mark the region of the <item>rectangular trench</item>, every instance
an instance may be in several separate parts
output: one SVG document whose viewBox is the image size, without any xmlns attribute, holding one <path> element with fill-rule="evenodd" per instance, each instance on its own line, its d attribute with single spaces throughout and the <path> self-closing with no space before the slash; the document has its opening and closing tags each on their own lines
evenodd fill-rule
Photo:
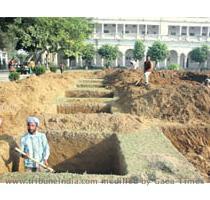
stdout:
<svg viewBox="0 0 210 200">
<path fill-rule="evenodd" d="M 86 104 L 88 103 L 84 103 L 80 102 L 82 103 L 73 103 L 57 105 L 57 113 L 66 114 L 84 113 L 111 113 L 111 106 L 110 104 L 102 103 L 92 103 Z"/>
<path fill-rule="evenodd" d="M 104 174 L 123 175 L 127 175 L 127 166 L 125 162 L 124 157 L 121 151 L 119 141 L 116 135 L 114 133 L 108 137 L 102 139 L 96 139 L 96 137 L 79 134 L 72 133 L 68 132 L 63 133 L 57 132 L 48 132 L 47 135 L 49 142 L 51 150 L 51 154 L 49 162 L 50 166 L 54 168 L 56 172 L 65 172 L 83 174 L 83 173 L 92 174 Z"/>
<path fill-rule="evenodd" d="M 114 92 L 107 90 L 68 90 L 70 91 L 66 91 L 65 94 L 66 97 L 83 98 L 90 98 L 88 97 L 97 98 L 113 98 L 114 96 Z"/>
</svg>

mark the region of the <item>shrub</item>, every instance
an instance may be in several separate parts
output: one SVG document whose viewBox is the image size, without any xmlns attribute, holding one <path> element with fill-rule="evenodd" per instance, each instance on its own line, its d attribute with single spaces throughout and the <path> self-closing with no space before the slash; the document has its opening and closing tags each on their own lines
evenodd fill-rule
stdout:
<svg viewBox="0 0 210 200">
<path fill-rule="evenodd" d="M 10 72 L 9 75 L 9 77 L 8 77 L 10 81 L 15 81 L 20 79 L 20 73 L 16 72 Z"/>
<path fill-rule="evenodd" d="M 177 64 L 170 64 L 168 67 L 169 70 L 179 70 L 180 68 L 181 67 Z"/>
<path fill-rule="evenodd" d="M 33 71 L 36 75 L 40 75 L 45 73 L 46 71 L 46 70 L 45 66 L 41 66 L 43 65 L 39 66 L 36 66 L 33 70 Z"/>
<path fill-rule="evenodd" d="M 57 69 L 57 67 L 55 66 L 50 66 L 49 69 L 50 67 L 50 71 L 56 73 Z"/>
</svg>

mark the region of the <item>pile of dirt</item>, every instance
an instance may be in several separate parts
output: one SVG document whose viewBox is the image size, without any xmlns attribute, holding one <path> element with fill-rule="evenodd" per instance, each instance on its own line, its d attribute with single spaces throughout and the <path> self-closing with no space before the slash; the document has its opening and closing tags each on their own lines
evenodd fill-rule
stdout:
<svg viewBox="0 0 210 200">
<path fill-rule="evenodd" d="M 173 144 L 202 174 L 209 183 L 210 171 L 210 131 L 209 127 L 210 117 L 210 88 L 204 86 L 203 81 L 208 77 L 210 77 L 210 73 L 201 73 L 178 71 L 154 71 L 150 76 L 150 87 L 140 86 L 135 85 L 136 81 L 140 80 L 140 83 L 144 83 L 144 79 L 143 72 L 136 70 L 107 70 L 106 80 L 110 83 L 110 87 L 119 95 L 118 105 L 124 113 L 136 114 L 141 117 L 143 127 L 144 125 L 148 126 L 155 125 L 156 127 L 160 127 Z"/>
<path fill-rule="evenodd" d="M 60 74 L 48 73 L 38 76 L 32 76 L 26 79 L 14 82 L 0 83 L 0 115 L 3 119 L 3 121 L 1 129 L 1 133 L 6 133 L 10 135 L 16 135 L 21 134 L 25 129 L 25 120 L 27 116 L 32 115 L 39 115 L 46 112 L 51 113 L 57 113 L 56 97 L 65 95 L 65 90 L 71 88 L 75 86 L 75 80 L 81 77 L 85 77 L 87 78 L 93 76 L 94 78 L 94 73 L 86 72 L 87 73 L 77 72 L 72 73 L 66 73 Z"/>
<path fill-rule="evenodd" d="M 202 84 L 205 79 L 210 76 L 210 73 L 205 73 L 181 71 L 167 70 L 161 70 L 159 71 L 153 71 L 151 75 L 150 76 L 150 83 L 154 85 L 159 85 L 163 86 L 168 85 L 174 85 L 181 84 L 186 83 L 184 84 L 198 85 Z M 136 81 L 140 80 L 142 83 L 144 80 L 144 75 L 142 70 L 136 69 L 138 70 L 130 69 L 131 70 L 125 69 L 107 69 L 101 72 L 98 72 L 99 75 L 103 75 L 106 77 L 106 81 L 111 84 L 118 88 L 127 87 L 133 85 Z"/>
<path fill-rule="evenodd" d="M 143 83 L 143 72 L 136 70 L 114 70 L 107 72 L 107 79 L 118 93 L 121 99 L 118 102 L 124 112 L 135 114 L 148 118 L 154 118 L 177 122 L 184 123 L 210 122 L 209 114 L 210 112 L 210 89 L 203 85 L 203 82 L 208 75 L 209 74 L 204 74 L 188 72 L 170 71 L 156 71 L 151 74 L 151 85 L 148 89 L 144 86 L 135 86 L 135 82 L 140 79 Z"/>
<path fill-rule="evenodd" d="M 176 148 L 200 171 L 205 178 L 210 180 L 210 126 L 200 126 L 202 125 L 194 127 L 190 126 L 180 127 L 174 126 L 166 127 L 162 127 L 162 129 L 164 133 L 171 141 Z"/>
</svg>

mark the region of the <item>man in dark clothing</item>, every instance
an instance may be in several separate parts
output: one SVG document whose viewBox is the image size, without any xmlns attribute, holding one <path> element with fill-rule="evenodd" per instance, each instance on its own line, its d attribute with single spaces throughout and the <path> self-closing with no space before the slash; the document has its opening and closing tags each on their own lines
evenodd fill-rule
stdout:
<svg viewBox="0 0 210 200">
<path fill-rule="evenodd" d="M 144 71 L 145 85 L 148 85 L 149 83 L 149 76 L 151 73 L 153 69 L 153 64 L 150 59 L 150 56 L 148 56 L 147 55 L 146 60 L 144 63 Z"/>
</svg>

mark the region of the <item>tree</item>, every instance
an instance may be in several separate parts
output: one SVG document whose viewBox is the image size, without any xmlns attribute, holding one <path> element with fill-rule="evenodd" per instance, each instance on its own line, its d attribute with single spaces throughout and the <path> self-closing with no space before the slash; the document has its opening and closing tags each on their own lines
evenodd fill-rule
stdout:
<svg viewBox="0 0 210 200">
<path fill-rule="evenodd" d="M 119 51 L 117 46 L 108 45 L 104 45 L 102 46 L 98 49 L 98 53 L 100 56 L 106 60 L 105 66 L 108 67 L 110 67 L 112 62 L 113 61 L 117 58 Z"/>
<path fill-rule="evenodd" d="M 8 55 L 9 58 L 13 56 L 10 54 L 14 54 L 15 52 L 16 40 L 14 32 L 9 30 L 13 25 L 14 27 L 15 19 L 17 18 L 7 17 L 1 17 L 0 20 L 0 49 L 3 50 L 7 51 Z"/>
<path fill-rule="evenodd" d="M 138 40 L 137 40 L 134 45 L 133 56 L 136 62 L 137 59 L 139 61 L 143 59 L 144 57 L 145 47 L 142 41 Z"/>
<path fill-rule="evenodd" d="M 156 67 L 158 62 L 162 61 L 167 58 L 167 57 L 169 54 L 168 48 L 167 48 L 166 44 L 159 41 L 155 41 L 151 47 L 149 47 L 147 54 L 147 55 L 151 57 L 151 60 L 155 61 L 155 67 Z"/>
<path fill-rule="evenodd" d="M 82 59 L 84 59 L 87 67 L 89 67 L 91 65 L 91 61 L 92 61 L 96 53 L 96 52 L 95 48 L 93 44 L 87 44 L 83 47 L 82 52 Z"/>
<path fill-rule="evenodd" d="M 30 53 L 34 56 L 36 61 L 40 60 L 40 55 L 44 52 L 46 52 L 46 64 L 48 59 L 49 53 L 59 52 L 58 50 L 63 52 L 66 57 L 72 57 L 72 54 L 77 55 L 81 49 L 82 44 L 89 36 L 92 31 L 92 26 L 86 18 L 64 18 L 48 17 L 26 18 L 22 18 L 20 17 L 15 19 L 11 26 L 9 26 L 7 31 L 14 32 L 17 40 L 16 45 L 16 50 L 22 49 Z M 5 27 L 6 22 L 1 25 Z"/>
<path fill-rule="evenodd" d="M 93 30 L 93 26 L 90 22 L 89 19 L 83 18 L 56 18 L 56 20 L 62 20 L 62 23 L 60 23 L 60 27 L 58 28 L 60 32 L 59 37 L 60 35 L 59 43 L 60 49 L 58 50 L 63 53 L 65 57 L 70 59 L 75 59 L 76 57 L 81 55 L 84 44 L 84 41 L 89 37 Z"/>
<path fill-rule="evenodd" d="M 203 62 L 207 61 L 209 52 L 209 47 L 206 45 L 201 46 L 203 47 L 198 47 L 193 49 L 191 52 L 190 56 L 192 60 L 199 63 L 199 67 L 201 67 L 201 63 L 205 63 Z"/>
</svg>

